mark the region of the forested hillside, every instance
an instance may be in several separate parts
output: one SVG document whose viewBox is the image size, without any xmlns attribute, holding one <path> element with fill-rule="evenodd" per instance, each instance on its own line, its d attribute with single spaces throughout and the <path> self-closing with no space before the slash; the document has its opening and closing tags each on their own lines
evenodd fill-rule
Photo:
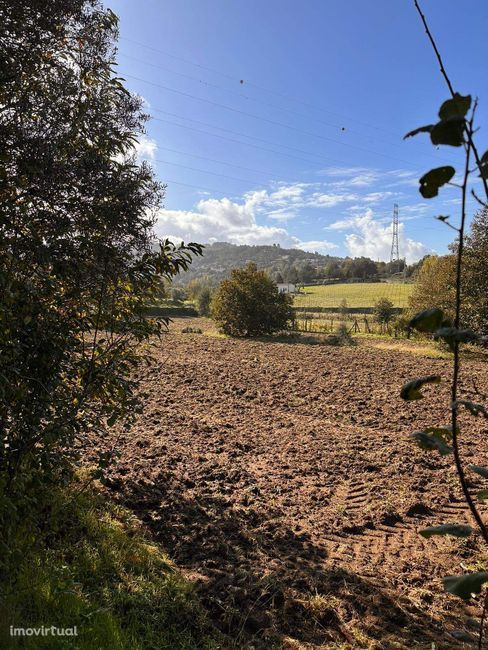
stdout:
<svg viewBox="0 0 488 650">
<path fill-rule="evenodd" d="M 316 281 L 338 279 L 342 280 L 353 279 L 378 279 L 388 277 L 404 270 L 403 260 L 392 265 L 384 262 L 377 262 L 365 257 L 347 258 L 308 252 L 298 249 L 286 249 L 276 245 L 235 245 L 224 242 L 217 242 L 206 246 L 201 257 L 194 261 L 189 272 L 179 278 L 177 282 L 186 283 L 197 278 L 205 278 L 216 284 L 230 273 L 232 269 L 242 267 L 252 261 L 258 268 L 267 270 L 275 281 L 308 283 Z M 407 267 L 406 273 L 409 277 L 419 267 L 418 263 Z"/>
</svg>

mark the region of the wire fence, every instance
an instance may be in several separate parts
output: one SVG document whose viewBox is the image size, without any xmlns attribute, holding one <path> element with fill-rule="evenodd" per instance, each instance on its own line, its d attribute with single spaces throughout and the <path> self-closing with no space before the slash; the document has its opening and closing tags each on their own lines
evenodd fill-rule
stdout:
<svg viewBox="0 0 488 650">
<path fill-rule="evenodd" d="M 295 331 L 325 333 L 336 331 L 340 324 L 345 324 L 351 333 L 376 334 L 389 334 L 393 336 L 400 336 L 404 333 L 400 319 L 402 312 L 409 306 L 409 298 L 413 290 L 413 284 L 377 282 L 379 283 L 359 283 L 304 286 L 294 296 L 294 307 L 295 319 L 292 327 Z M 387 325 L 378 322 L 375 316 L 375 304 L 384 298 L 392 303 L 392 321 Z"/>
</svg>

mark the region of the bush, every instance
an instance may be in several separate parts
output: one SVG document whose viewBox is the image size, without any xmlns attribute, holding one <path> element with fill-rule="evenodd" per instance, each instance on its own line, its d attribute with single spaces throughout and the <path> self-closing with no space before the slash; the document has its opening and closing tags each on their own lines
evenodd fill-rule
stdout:
<svg viewBox="0 0 488 650">
<path fill-rule="evenodd" d="M 328 344 L 340 346 L 353 345 L 354 343 L 353 339 L 349 331 L 349 329 L 345 323 L 340 323 L 337 328 L 334 334 L 330 335 L 327 340 Z"/>
<path fill-rule="evenodd" d="M 375 303 L 374 310 L 375 317 L 377 322 L 387 327 L 392 320 L 395 314 L 393 302 L 386 298 L 382 298 Z"/>
<path fill-rule="evenodd" d="M 286 328 L 288 322 L 293 319 L 292 299 L 289 295 L 279 293 L 276 285 L 264 271 L 259 271 L 253 263 L 242 269 L 236 269 L 231 272 L 231 277 L 221 283 L 211 303 L 211 316 L 220 327 L 224 333 L 234 336 L 253 336 L 273 333 Z"/>
<path fill-rule="evenodd" d="M 177 303 L 182 304 L 186 299 L 186 294 L 184 290 L 184 289 L 177 287 L 173 287 L 171 291 L 171 300 L 175 303 Z"/>
<path fill-rule="evenodd" d="M 409 325 L 410 319 L 406 314 L 401 314 L 394 318 L 391 322 L 395 335 L 402 334 L 407 334 L 408 336 L 409 330 Z"/>
<path fill-rule="evenodd" d="M 207 287 L 203 287 L 197 296 L 197 304 L 198 312 L 200 316 L 210 316 L 210 311 L 212 296 L 212 291 Z"/>
</svg>

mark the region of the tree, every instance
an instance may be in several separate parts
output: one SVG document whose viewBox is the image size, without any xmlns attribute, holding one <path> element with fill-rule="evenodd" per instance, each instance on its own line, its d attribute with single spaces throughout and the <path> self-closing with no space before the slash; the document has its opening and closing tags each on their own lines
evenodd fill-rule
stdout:
<svg viewBox="0 0 488 650">
<path fill-rule="evenodd" d="M 204 316 L 210 316 L 210 308 L 212 297 L 212 290 L 208 287 L 203 287 L 200 291 L 197 296 L 197 306 L 199 315 Z"/>
<path fill-rule="evenodd" d="M 0 4 L 0 25 L 3 53 L 0 74 L 0 186 L 3 213 L 0 223 L 0 366 L 0 491 L 11 495 L 35 487 L 38 476 L 60 478 L 75 457 L 80 435 L 90 430 L 99 436 L 117 421 L 126 421 L 140 405 L 131 371 L 141 360 L 140 343 L 161 332 L 162 324 L 145 319 L 145 307 L 153 301 L 160 277 L 170 279 L 202 251 L 196 244 L 177 248 L 168 242 L 155 243 L 151 232 L 165 188 L 155 181 L 149 165 L 136 163 L 134 144 L 143 131 L 145 119 L 141 99 L 128 92 L 114 71 L 114 40 L 117 35 L 117 17 L 109 10 L 103 10 L 97 0 L 57 0 L 47 3 L 31 2 L 5 2 Z M 8 521 L 13 511 L 0 510 L 0 520 Z"/>
<path fill-rule="evenodd" d="M 464 300 L 462 305 L 464 318 L 467 325 L 482 333 L 488 333 L 488 208 L 484 208 L 475 215 L 470 227 L 470 232 L 465 241 L 464 254 L 465 255 L 463 284 Z"/>
<path fill-rule="evenodd" d="M 371 278 L 376 276 L 378 272 L 377 265 L 374 261 L 369 258 L 363 257 L 352 259 L 352 277 L 355 277 L 364 279 Z"/>
<path fill-rule="evenodd" d="M 256 265 L 251 263 L 243 269 L 234 269 L 229 279 L 222 281 L 212 301 L 211 308 L 212 317 L 225 333 L 234 336 L 253 336 L 273 333 L 286 327 L 288 322 L 293 318 L 292 299 L 289 295 L 278 292 L 276 285 L 264 271 L 257 270 Z"/>
<path fill-rule="evenodd" d="M 287 271 L 286 276 L 286 282 L 295 284 L 299 282 L 300 279 L 298 271 L 296 267 L 295 266 L 291 266 Z"/>
<path fill-rule="evenodd" d="M 427 255 L 422 258 L 418 261 L 412 264 L 407 266 L 405 271 L 406 277 L 410 277 L 409 278 L 413 277 L 415 278 L 418 274 L 424 262 L 429 256 Z"/>
<path fill-rule="evenodd" d="M 375 317 L 378 323 L 384 326 L 388 327 L 395 314 L 393 302 L 386 298 L 382 298 L 375 303 L 374 309 Z"/>
<path fill-rule="evenodd" d="M 298 267 L 298 281 L 306 284 L 312 281 L 315 277 L 316 273 L 315 269 L 310 262 L 305 261 L 300 263 Z"/>
<path fill-rule="evenodd" d="M 430 256 L 425 259 L 418 273 L 416 283 L 412 294 L 409 301 L 410 308 L 415 312 L 435 307 L 441 308 L 451 319 L 454 315 L 455 303 L 455 287 L 456 277 L 455 272 L 456 260 L 454 255 L 447 255 L 445 256 Z"/>
<path fill-rule="evenodd" d="M 185 290 L 181 287 L 173 287 L 171 290 L 171 297 L 172 301 L 178 303 L 182 303 L 184 302 L 186 298 L 186 294 Z"/>
<path fill-rule="evenodd" d="M 324 274 L 327 279 L 336 279 L 342 277 L 342 272 L 338 262 L 332 261 L 327 264 L 324 268 Z"/>
</svg>

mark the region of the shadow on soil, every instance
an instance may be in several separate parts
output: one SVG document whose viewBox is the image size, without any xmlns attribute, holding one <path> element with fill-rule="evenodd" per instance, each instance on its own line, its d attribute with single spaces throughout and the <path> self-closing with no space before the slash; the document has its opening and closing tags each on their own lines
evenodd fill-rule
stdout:
<svg viewBox="0 0 488 650">
<path fill-rule="evenodd" d="M 411 603 L 397 596 L 384 581 L 351 573 L 344 567 L 326 563 L 327 551 L 312 542 L 308 535 L 284 528 L 282 514 L 271 508 L 239 507 L 226 495 L 194 495 L 192 482 L 177 481 L 173 475 L 161 473 L 149 482 L 114 474 L 109 482 L 110 489 L 143 520 L 158 541 L 195 584 L 200 597 L 214 624 L 230 639 L 229 647 L 259 649 L 285 647 L 375 648 L 389 650 L 395 648 L 430 648 L 434 641 L 443 648 L 466 648 L 442 630 L 445 623 L 428 617 Z"/>
</svg>

